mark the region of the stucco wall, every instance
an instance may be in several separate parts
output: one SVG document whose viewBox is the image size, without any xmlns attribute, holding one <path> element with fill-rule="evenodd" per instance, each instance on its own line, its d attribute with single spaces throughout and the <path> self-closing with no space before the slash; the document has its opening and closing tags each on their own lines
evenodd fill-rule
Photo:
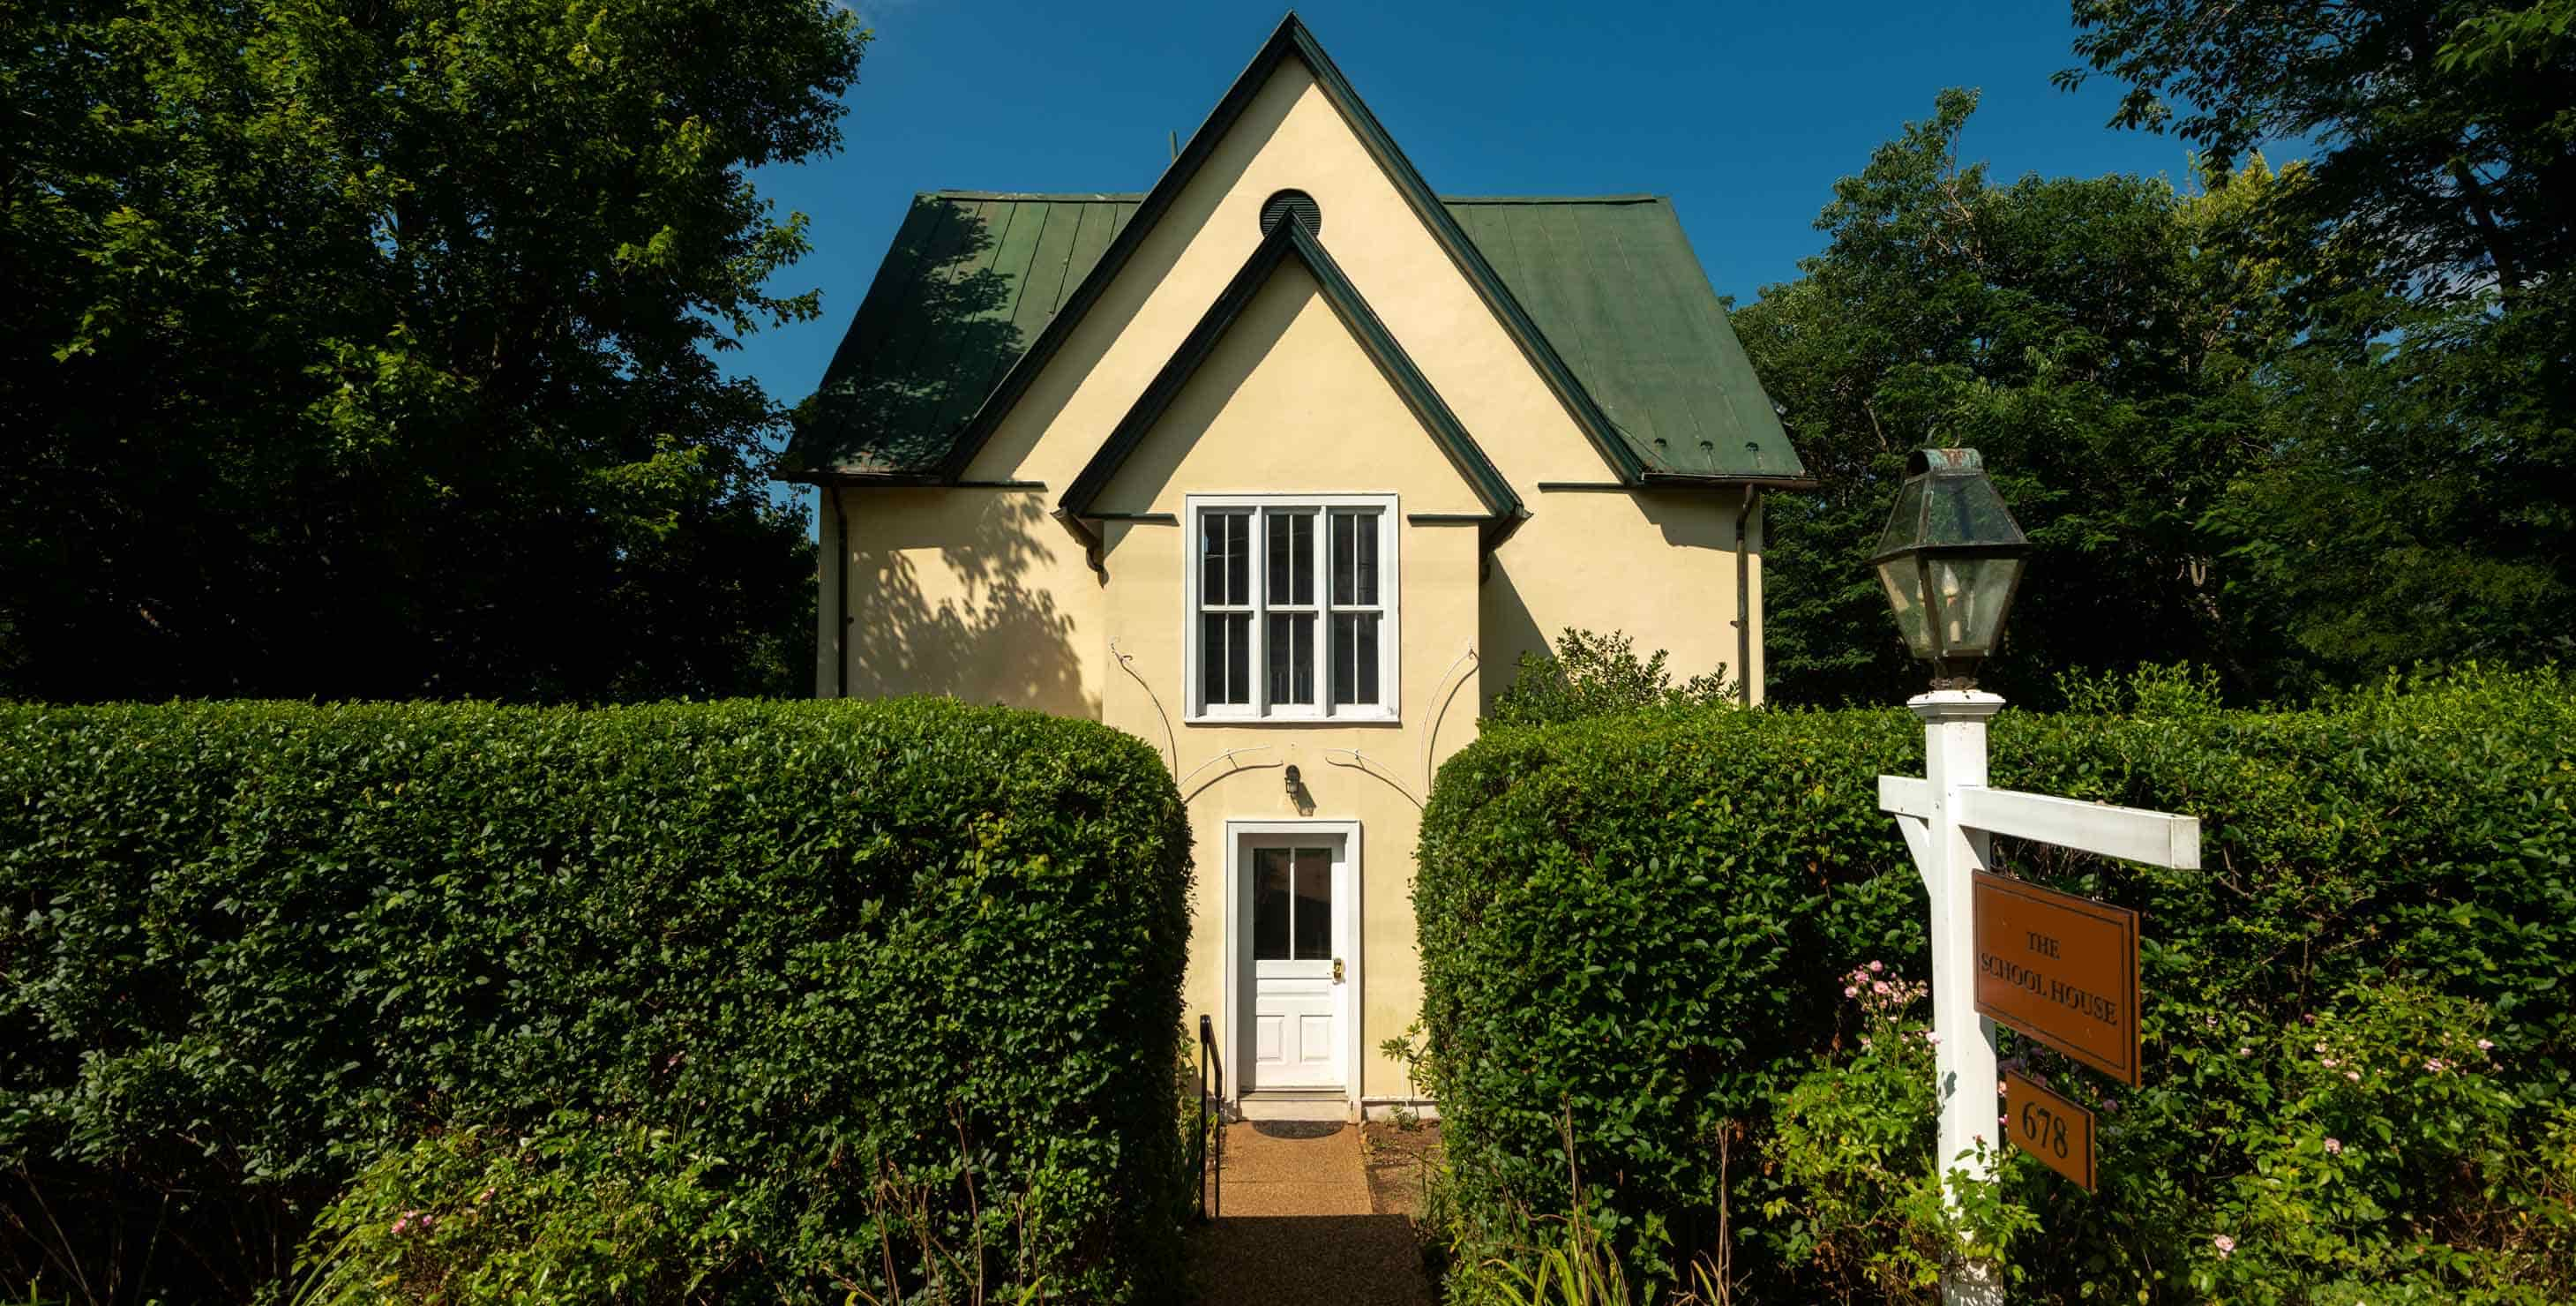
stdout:
<svg viewBox="0 0 2576 1306">
<path fill-rule="evenodd" d="M 1362 1093 L 1381 1098 L 1405 1092 L 1401 1068 L 1373 1051 L 1414 1019 L 1420 995 L 1409 894 L 1421 799 L 1436 764 L 1468 740 L 1484 700 L 1508 682 L 1515 658 L 1569 626 L 1626 631 L 1685 676 L 1736 662 L 1734 495 L 1540 490 L 1541 483 L 1606 483 L 1610 468 L 1304 69 L 1293 60 L 1282 66 L 966 470 L 968 480 L 1040 482 L 1046 489 L 872 489 L 848 491 L 852 694 L 943 693 L 1098 718 L 1145 738 L 1171 758 L 1191 807 L 1200 875 L 1187 1010 L 1220 1019 L 1226 820 L 1314 817 L 1362 822 Z M 1193 724 L 1185 720 L 1183 625 L 1187 494 L 1284 491 L 1397 495 L 1401 711 L 1393 723 Z M 1103 494 L 1100 511 L 1175 514 L 1183 524 L 1104 522 L 1099 573 L 1050 509 L 1254 249 L 1262 200 L 1285 187 L 1307 191 L 1323 210 L 1321 241 L 1523 500 L 1533 516 L 1488 562 L 1473 525 L 1400 523 L 1407 514 L 1481 512 L 1471 490 L 1293 262 L 1264 288 Z M 1292 806 L 1280 778 L 1297 764 L 1312 807 Z M 817 673 L 827 694 L 835 681 L 827 651 Z"/>
</svg>

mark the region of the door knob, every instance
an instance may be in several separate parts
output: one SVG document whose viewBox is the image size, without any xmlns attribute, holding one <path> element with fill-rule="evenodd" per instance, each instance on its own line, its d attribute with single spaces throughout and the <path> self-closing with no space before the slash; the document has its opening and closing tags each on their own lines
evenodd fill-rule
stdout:
<svg viewBox="0 0 2576 1306">
<path fill-rule="evenodd" d="M 1333 961 L 1332 978 L 1335 983 L 1340 983 L 1344 981 L 1344 963 L 1342 959 L 1336 957 Z"/>
</svg>

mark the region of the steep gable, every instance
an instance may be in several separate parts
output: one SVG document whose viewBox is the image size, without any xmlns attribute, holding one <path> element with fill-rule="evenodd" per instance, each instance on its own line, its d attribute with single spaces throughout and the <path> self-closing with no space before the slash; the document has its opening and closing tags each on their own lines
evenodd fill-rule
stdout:
<svg viewBox="0 0 2576 1306">
<path fill-rule="evenodd" d="M 790 447 L 787 474 L 800 479 L 955 483 L 977 453 L 1284 64 L 1297 64 L 1377 164 L 1441 251 L 1622 483 L 1791 483 L 1804 475 L 1669 210 L 1661 200 L 1510 201 L 1527 211 L 1497 212 L 1502 200 L 1438 201 L 1294 16 L 1282 25 L 1153 190 L 1143 195 L 1048 196 L 951 193 L 921 197 Z M 1494 258 L 1467 229 L 1479 225 Z"/>
<path fill-rule="evenodd" d="M 1312 281 L 1315 296 L 1330 308 L 1368 365 L 1372 365 L 1471 492 L 1487 519 L 1486 541 L 1496 544 L 1525 514 L 1518 496 L 1327 252 L 1300 222 L 1277 223 L 1063 495 L 1059 511 L 1076 522 L 1093 514 L 1105 490 L 1254 303 L 1284 268 L 1298 268 Z"/>
</svg>

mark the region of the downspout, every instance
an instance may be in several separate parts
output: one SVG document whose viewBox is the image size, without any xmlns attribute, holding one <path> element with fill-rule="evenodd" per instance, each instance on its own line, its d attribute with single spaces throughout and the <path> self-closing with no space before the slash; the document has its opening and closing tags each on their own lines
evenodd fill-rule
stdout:
<svg viewBox="0 0 2576 1306">
<path fill-rule="evenodd" d="M 1744 496 L 1735 525 L 1736 577 L 1739 694 L 1742 706 L 1748 709 L 1753 706 L 1753 688 L 1750 676 L 1751 651 L 1749 581 L 1748 524 L 1759 502 L 1760 487 L 1749 484 L 1744 487 Z"/>
<path fill-rule="evenodd" d="M 845 490 L 836 486 L 832 488 L 836 533 L 836 572 L 837 578 L 835 646 L 836 662 L 836 696 L 845 700 L 849 695 L 849 636 L 852 623 L 849 574 L 851 560 L 848 543 L 848 506 Z"/>
</svg>

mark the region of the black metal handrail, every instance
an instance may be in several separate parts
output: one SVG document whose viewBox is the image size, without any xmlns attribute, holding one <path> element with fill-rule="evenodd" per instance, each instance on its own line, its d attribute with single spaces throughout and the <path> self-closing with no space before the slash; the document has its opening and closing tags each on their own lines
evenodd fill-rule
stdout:
<svg viewBox="0 0 2576 1306">
<path fill-rule="evenodd" d="M 1212 1017 L 1202 1013 L 1198 1022 L 1200 1090 L 1195 1138 L 1196 1164 L 1199 1174 L 1199 1215 L 1202 1220 L 1212 1219 L 1220 1212 L 1223 1139 L 1224 1072 L 1213 1031 Z M 1211 1135 L 1209 1121 L 1212 1103 L 1216 1119 L 1216 1132 Z M 1210 1137 L 1214 1139 L 1213 1156 L 1210 1149 Z"/>
</svg>

